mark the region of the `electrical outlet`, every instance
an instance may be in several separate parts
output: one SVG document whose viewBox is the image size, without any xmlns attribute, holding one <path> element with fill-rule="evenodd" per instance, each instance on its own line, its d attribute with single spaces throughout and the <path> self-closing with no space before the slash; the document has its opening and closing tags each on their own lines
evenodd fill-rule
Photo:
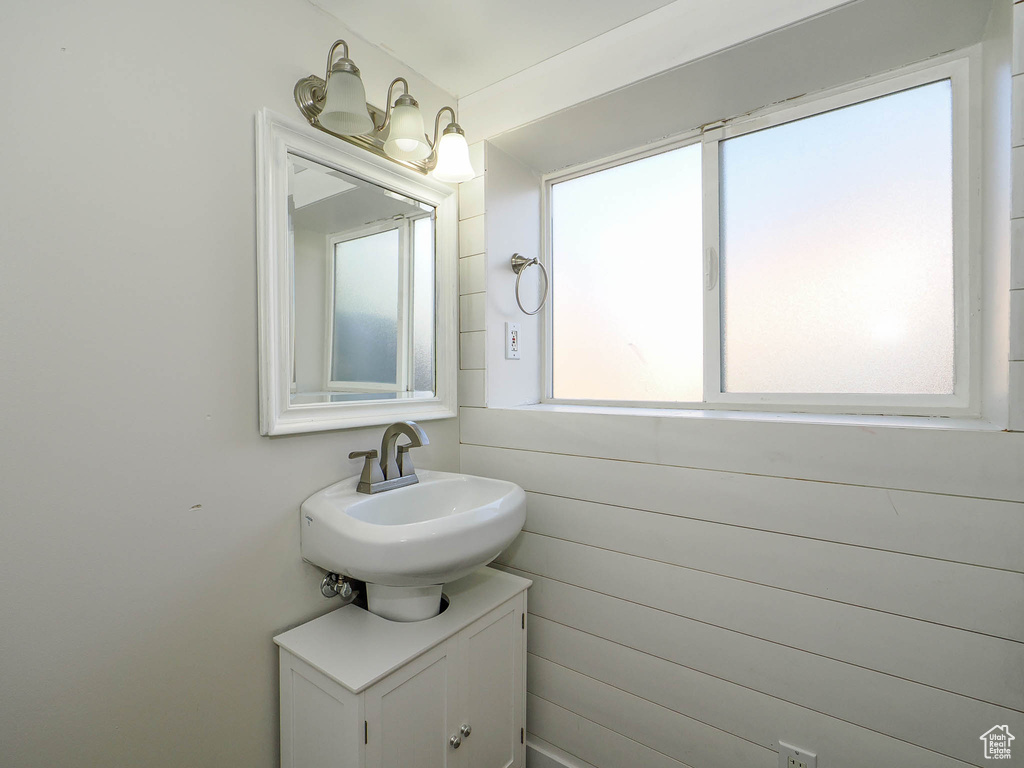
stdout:
<svg viewBox="0 0 1024 768">
<path fill-rule="evenodd" d="M 506 333 L 505 354 L 506 359 L 512 359 L 519 360 L 521 355 L 520 346 L 521 339 L 520 336 L 521 332 L 519 323 L 505 322 L 505 329 Z"/>
<path fill-rule="evenodd" d="M 795 746 L 779 741 L 779 768 L 817 768 L 816 754 Z"/>
</svg>

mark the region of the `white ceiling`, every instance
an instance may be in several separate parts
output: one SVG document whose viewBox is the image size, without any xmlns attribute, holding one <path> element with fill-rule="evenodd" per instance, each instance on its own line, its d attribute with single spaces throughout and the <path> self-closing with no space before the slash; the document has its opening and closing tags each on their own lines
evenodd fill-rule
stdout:
<svg viewBox="0 0 1024 768">
<path fill-rule="evenodd" d="M 387 2 L 354 2 L 350 0 L 312 0 L 361 37 L 387 51 L 426 78 L 459 99 L 673 2 L 669 0 L 492 0 L 391 0 Z M 616 51 L 608 50 L 608 62 L 615 62 Z"/>
<path fill-rule="evenodd" d="M 289 155 L 289 174 L 288 187 L 295 209 L 300 209 L 324 199 L 355 189 L 356 185 L 343 180 L 337 172 L 331 172 L 315 163 Z"/>
</svg>

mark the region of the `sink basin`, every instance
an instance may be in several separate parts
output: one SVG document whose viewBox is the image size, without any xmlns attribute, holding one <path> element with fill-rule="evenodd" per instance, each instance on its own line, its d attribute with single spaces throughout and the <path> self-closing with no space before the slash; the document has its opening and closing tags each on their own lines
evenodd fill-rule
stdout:
<svg viewBox="0 0 1024 768">
<path fill-rule="evenodd" d="M 367 582 L 367 594 L 370 611 L 394 620 L 413 621 L 431 617 L 439 611 L 442 584 L 455 580 L 490 562 L 515 539 L 525 521 L 525 494 L 519 486 L 505 481 L 452 473 L 418 470 L 418 484 L 369 495 L 356 492 L 358 477 L 347 478 L 318 492 L 301 504 L 301 551 L 304 559 L 324 569 Z"/>
</svg>

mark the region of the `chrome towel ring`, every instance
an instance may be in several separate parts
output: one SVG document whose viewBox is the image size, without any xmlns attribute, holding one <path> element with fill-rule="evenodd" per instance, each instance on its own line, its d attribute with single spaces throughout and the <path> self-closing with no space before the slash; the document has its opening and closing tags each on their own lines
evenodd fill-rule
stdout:
<svg viewBox="0 0 1024 768">
<path fill-rule="evenodd" d="M 548 296 L 550 284 L 547 271 L 543 264 L 536 258 L 530 259 L 521 256 L 517 253 L 514 253 L 511 258 L 511 267 L 517 276 L 515 287 L 515 295 L 516 301 L 521 311 L 527 315 L 536 315 L 544 306 Z M 539 305 L 535 310 L 531 311 L 526 310 L 521 302 L 520 293 L 520 282 L 523 272 L 532 265 L 537 265 L 541 270 L 544 281 L 544 286 L 543 295 Z"/>
</svg>

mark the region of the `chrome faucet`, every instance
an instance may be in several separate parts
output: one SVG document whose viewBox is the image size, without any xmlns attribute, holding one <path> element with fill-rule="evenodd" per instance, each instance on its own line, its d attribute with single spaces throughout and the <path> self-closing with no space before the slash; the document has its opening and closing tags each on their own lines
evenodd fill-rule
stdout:
<svg viewBox="0 0 1024 768">
<path fill-rule="evenodd" d="M 422 428 L 412 421 L 392 423 L 385 431 L 380 448 L 380 463 L 376 461 L 378 454 L 377 450 L 356 451 L 349 454 L 349 458 L 364 458 L 364 465 L 357 488 L 358 493 L 372 494 L 417 483 L 418 479 L 409 451 L 413 448 L 429 444 L 429 440 Z M 411 442 L 400 446 L 397 445 L 398 438 L 403 435 L 407 436 Z"/>
</svg>

